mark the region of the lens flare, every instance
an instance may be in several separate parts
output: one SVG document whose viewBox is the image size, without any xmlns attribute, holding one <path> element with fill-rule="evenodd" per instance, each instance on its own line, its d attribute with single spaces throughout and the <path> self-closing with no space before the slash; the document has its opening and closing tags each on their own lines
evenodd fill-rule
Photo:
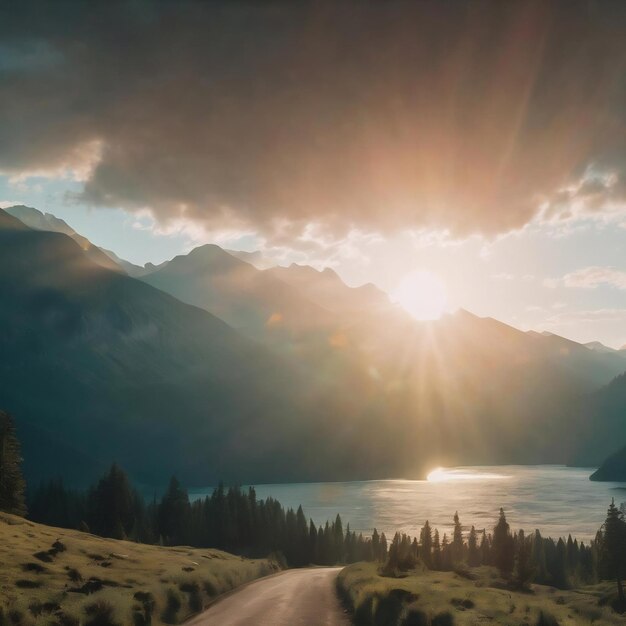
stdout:
<svg viewBox="0 0 626 626">
<path fill-rule="evenodd" d="M 421 321 L 434 320 L 438 319 L 445 313 L 448 303 L 447 289 L 444 283 L 435 273 L 425 270 L 419 270 L 406 275 L 391 295 L 391 300 L 401 306 L 414 318 Z"/>
</svg>

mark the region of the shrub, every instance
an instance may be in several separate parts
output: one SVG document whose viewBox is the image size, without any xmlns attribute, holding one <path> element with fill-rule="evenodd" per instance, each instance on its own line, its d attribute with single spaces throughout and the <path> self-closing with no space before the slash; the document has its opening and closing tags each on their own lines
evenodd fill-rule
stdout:
<svg viewBox="0 0 626 626">
<path fill-rule="evenodd" d="M 26 626 L 27 622 L 23 613 L 16 609 L 10 609 L 7 614 L 7 619 L 6 624 L 13 626 Z"/>
<path fill-rule="evenodd" d="M 67 549 L 65 545 L 61 541 L 57 539 L 52 545 L 52 549 L 57 553 L 63 552 Z"/>
<path fill-rule="evenodd" d="M 391 593 L 387 596 L 379 599 L 375 609 L 374 623 L 378 626 L 385 626 L 389 624 L 397 624 L 403 609 L 403 605 L 401 601 Z"/>
<path fill-rule="evenodd" d="M 46 571 L 45 567 L 37 563 L 30 562 L 21 565 L 23 571 L 27 572 L 42 573 Z"/>
<path fill-rule="evenodd" d="M 75 568 L 69 567 L 67 571 L 68 576 L 72 582 L 77 583 L 82 582 L 83 578 L 79 571 Z"/>
<path fill-rule="evenodd" d="M 43 607 L 41 602 L 37 600 L 32 600 L 29 604 L 28 608 L 30 612 L 34 617 L 38 617 L 43 611 Z"/>
<path fill-rule="evenodd" d="M 55 614 L 55 620 L 49 623 L 48 626 L 79 626 L 79 619 L 72 615 L 64 612 L 60 611 Z"/>
<path fill-rule="evenodd" d="M 85 607 L 85 612 L 88 616 L 83 626 L 120 626 L 114 619 L 114 606 L 104 600 L 99 600 L 91 604 L 90 604 Z"/>
<path fill-rule="evenodd" d="M 152 620 L 152 616 L 155 604 L 154 596 L 149 592 L 139 591 L 134 594 L 134 599 L 141 603 L 141 607 L 135 607 L 133 615 L 133 619 L 135 626 L 149 626 Z"/>
<path fill-rule="evenodd" d="M 26 589 L 32 589 L 42 587 L 42 582 L 38 581 L 26 579 L 18 579 L 15 583 L 15 587 Z"/>
<path fill-rule="evenodd" d="M 177 614 L 182 605 L 180 597 L 176 590 L 170 588 L 167 592 L 166 605 L 161 617 L 163 622 L 169 624 L 177 624 Z"/>
<path fill-rule="evenodd" d="M 536 626 L 559 626 L 559 624 L 555 617 L 551 614 L 547 612 L 541 611 L 537 623 L 536 621 Z"/>
<path fill-rule="evenodd" d="M 401 623 L 401 626 L 429 626 L 429 620 L 427 615 L 422 611 L 418 609 L 410 609 L 406 615 Z"/>
<path fill-rule="evenodd" d="M 433 617 L 432 622 L 431 621 L 432 626 L 454 626 L 454 618 L 450 612 L 443 612 Z"/>
</svg>

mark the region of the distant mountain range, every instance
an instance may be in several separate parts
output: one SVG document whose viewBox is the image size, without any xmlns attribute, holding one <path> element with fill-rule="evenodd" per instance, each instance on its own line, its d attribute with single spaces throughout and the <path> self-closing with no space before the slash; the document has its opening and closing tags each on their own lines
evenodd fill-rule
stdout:
<svg viewBox="0 0 626 626">
<path fill-rule="evenodd" d="M 203 246 L 159 266 L 137 267 L 97 248 L 59 219 L 25 207 L 13 207 L 0 215 L 0 406 L 14 413 L 23 439 L 28 475 L 35 479 L 57 472 L 72 482 L 89 481 L 97 470 L 115 459 L 145 484 L 161 484 L 171 471 L 193 486 L 223 480 L 244 482 L 359 479 L 401 476 L 419 477 L 435 464 L 575 462 L 598 463 L 626 439 L 626 426 L 612 407 L 626 407 L 626 398 L 613 391 L 626 367 L 624 353 L 592 344 L 587 346 L 553 335 L 523 332 L 492 319 L 461 311 L 435 322 L 418 323 L 396 307 L 373 284 L 351 289 L 332 271 L 295 265 L 262 270 L 215 245 Z"/>
</svg>

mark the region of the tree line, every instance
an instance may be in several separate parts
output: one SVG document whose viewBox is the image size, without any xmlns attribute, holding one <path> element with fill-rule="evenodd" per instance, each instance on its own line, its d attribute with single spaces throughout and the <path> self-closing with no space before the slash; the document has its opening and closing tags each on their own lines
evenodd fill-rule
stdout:
<svg viewBox="0 0 626 626">
<path fill-rule="evenodd" d="M 623 512 L 612 501 L 604 525 L 587 545 L 572 538 L 543 538 L 539 530 L 528 536 L 521 530 L 512 533 L 503 508 L 491 532 L 471 528 L 465 533 L 457 512 L 454 516 L 452 536 L 442 535 L 426 521 L 417 538 L 397 532 L 389 544 L 385 535 L 376 530 L 368 537 L 344 527 L 340 516 L 318 527 L 305 517 L 302 507 L 287 510 L 274 498 L 258 499 L 254 489 L 218 486 L 209 496 L 190 502 L 187 492 L 173 476 L 163 497 L 147 502 L 133 486 L 124 471 L 115 464 L 98 482 L 86 491 L 68 489 L 60 479 L 43 483 L 30 495 L 28 506 L 30 520 L 53 526 L 77 529 L 107 537 L 161 545 L 187 545 L 203 548 L 216 548 L 248 556 L 274 555 L 286 565 L 297 566 L 312 564 L 327 565 L 360 561 L 378 561 L 383 574 L 393 576 L 422 564 L 427 568 L 444 571 L 493 565 L 509 583 L 523 590 L 532 582 L 566 588 L 608 579 L 616 580 L 620 606 L 626 607 L 622 580 L 626 573 L 626 523 Z M 25 484 L 20 469 L 20 448 L 11 417 L 0 411 L 0 510 L 22 516 L 26 514 Z"/>
<path fill-rule="evenodd" d="M 318 528 L 312 520 L 307 520 L 301 506 L 296 510 L 286 509 L 274 498 L 258 499 L 254 487 L 247 488 L 218 486 L 210 495 L 191 502 L 186 491 L 173 476 L 163 497 L 147 502 L 132 485 L 122 469 L 115 464 L 97 483 L 85 492 L 69 489 L 58 479 L 40 485 L 28 500 L 29 519 L 47 525 L 77 529 L 107 537 L 161 545 L 186 545 L 202 548 L 215 548 L 251 557 L 274 555 L 286 565 L 297 566 L 312 564 L 326 565 L 372 559 L 372 539 L 344 528 L 340 515 Z"/>
<path fill-rule="evenodd" d="M 393 575 L 414 568 L 419 561 L 429 569 L 441 571 L 461 571 L 465 569 L 487 565 L 496 567 L 502 577 L 518 588 L 526 588 L 532 582 L 564 588 L 597 582 L 604 559 L 602 549 L 605 543 L 602 532 L 587 545 L 569 536 L 567 540 L 542 537 L 539 529 L 528 537 L 523 530 L 512 532 L 502 508 L 492 532 L 478 531 L 472 525 L 466 537 L 457 512 L 453 519 L 454 526 L 451 537 L 444 533 L 442 538 L 437 529 L 433 530 L 427 521 L 421 530 L 419 539 L 398 533 L 393 537 L 383 569 L 384 574 Z"/>
</svg>

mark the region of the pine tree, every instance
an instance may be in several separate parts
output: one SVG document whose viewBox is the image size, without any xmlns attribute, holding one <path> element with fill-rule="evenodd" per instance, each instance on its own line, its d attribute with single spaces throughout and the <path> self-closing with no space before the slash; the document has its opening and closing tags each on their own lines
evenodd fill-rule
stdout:
<svg viewBox="0 0 626 626">
<path fill-rule="evenodd" d="M 383 562 L 385 561 L 387 557 L 388 545 L 385 533 L 384 532 L 381 534 L 380 543 L 380 547 L 379 560 Z"/>
<path fill-rule="evenodd" d="M 539 530 L 537 529 L 534 535 L 532 545 L 532 561 L 534 564 L 536 575 L 536 580 L 541 584 L 548 584 L 548 576 L 545 551 L 544 542 Z"/>
<path fill-rule="evenodd" d="M 526 538 L 523 530 L 520 530 L 517 537 L 517 545 L 515 561 L 515 571 L 514 576 L 516 585 L 521 589 L 526 589 L 533 578 L 534 570 L 531 564 L 531 551 L 530 546 Z"/>
<path fill-rule="evenodd" d="M 494 527 L 493 541 L 494 563 L 504 578 L 510 577 L 514 564 L 514 544 L 506 518 L 504 511 L 501 507 L 498 524 Z"/>
<path fill-rule="evenodd" d="M 427 567 L 432 568 L 432 559 L 431 555 L 432 547 L 432 535 L 430 525 L 427 519 L 421 531 L 420 536 L 420 541 L 421 549 L 420 551 L 422 560 Z"/>
<path fill-rule="evenodd" d="M 462 528 L 457 510 L 454 516 L 454 522 L 453 539 L 451 545 L 451 559 L 453 564 L 460 563 L 463 559 L 463 550 L 464 546 L 463 541 Z"/>
<path fill-rule="evenodd" d="M 89 496 L 89 526 L 97 534 L 118 539 L 125 539 L 130 534 L 135 518 L 135 500 L 132 488 L 124 471 L 114 463 L 107 474 L 101 478 Z"/>
<path fill-rule="evenodd" d="M 380 561 L 380 538 L 378 532 L 376 528 L 374 528 L 372 536 L 372 545 L 373 559 L 376 561 Z"/>
<path fill-rule="evenodd" d="M 472 526 L 468 537 L 468 565 L 471 567 L 476 567 L 480 565 L 480 552 L 478 547 L 477 536 L 476 531 L 474 526 Z"/>
<path fill-rule="evenodd" d="M 444 533 L 441 545 L 441 564 L 440 568 L 444 571 L 449 571 L 453 568 L 452 555 L 452 548 L 447 537 L 446 533 Z"/>
<path fill-rule="evenodd" d="M 480 547 L 481 561 L 483 565 L 487 565 L 491 564 L 491 555 L 490 542 L 486 532 L 487 531 L 483 529 Z"/>
<path fill-rule="evenodd" d="M 616 507 L 613 499 L 607 511 L 607 516 L 604 526 L 603 542 L 604 550 L 604 557 L 609 575 L 616 580 L 619 602 L 622 608 L 626 605 L 622 580 L 624 573 L 624 567 L 626 558 L 626 524 L 622 512 Z"/>
<path fill-rule="evenodd" d="M 158 512 L 158 520 L 159 532 L 166 540 L 169 545 L 179 545 L 185 542 L 188 516 L 190 509 L 188 495 L 175 477 L 172 477 L 169 484 L 168 489 L 161 501 Z M 233 528 L 229 528 L 226 540 L 228 544 L 232 544 L 234 535 Z M 232 545 L 228 545 L 224 547 L 232 547 Z"/>
<path fill-rule="evenodd" d="M 432 555 L 430 558 L 431 568 L 435 570 L 441 570 L 442 564 L 442 558 L 440 540 L 439 531 L 436 529 L 434 533 L 434 536 L 432 548 Z"/>
<path fill-rule="evenodd" d="M 19 442 L 17 438 L 13 421 L 9 414 L 0 411 L 0 510 L 19 516 L 25 516 L 26 512 L 25 497 L 25 483 L 21 470 L 21 452 Z"/>
</svg>

